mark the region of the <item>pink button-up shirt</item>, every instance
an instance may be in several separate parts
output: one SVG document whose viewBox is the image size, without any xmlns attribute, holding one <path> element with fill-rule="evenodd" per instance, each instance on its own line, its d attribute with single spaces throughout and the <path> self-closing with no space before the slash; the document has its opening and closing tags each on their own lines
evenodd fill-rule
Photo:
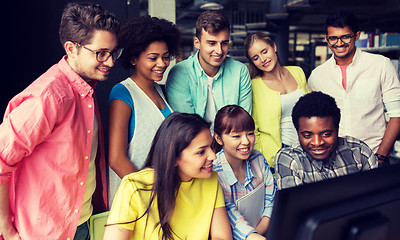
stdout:
<svg viewBox="0 0 400 240">
<path fill-rule="evenodd" d="M 106 170 L 105 166 L 104 149 L 99 112 L 95 99 L 93 87 L 86 82 L 71 68 L 64 57 L 60 62 L 52 67 L 23 91 L 11 100 L 4 115 L 3 122 L 0 126 L 0 184 L 9 183 L 9 195 L 11 212 L 14 218 L 14 224 L 22 239 L 73 239 L 79 220 L 85 190 L 92 143 L 92 137 L 95 113 L 99 123 L 99 146 L 96 158 L 96 191 L 93 196 L 94 212 L 107 210 Z M 96 199 L 99 205 L 95 203 Z"/>
</svg>

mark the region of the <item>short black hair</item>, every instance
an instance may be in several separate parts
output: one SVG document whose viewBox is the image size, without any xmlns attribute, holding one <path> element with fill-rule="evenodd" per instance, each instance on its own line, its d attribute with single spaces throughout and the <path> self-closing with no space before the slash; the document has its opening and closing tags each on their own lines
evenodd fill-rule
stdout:
<svg viewBox="0 0 400 240">
<path fill-rule="evenodd" d="M 356 15 L 354 12 L 350 11 L 339 10 L 339 11 L 334 12 L 328 16 L 325 22 L 326 30 L 326 34 L 327 32 L 328 27 L 336 27 L 343 28 L 347 26 L 354 32 L 352 33 L 356 33 L 359 31 L 358 20 Z"/>
<path fill-rule="evenodd" d="M 292 113 L 292 120 L 295 127 L 298 132 L 299 128 L 299 118 L 302 117 L 310 118 L 313 117 L 321 117 L 319 118 L 328 117 L 332 117 L 336 128 L 339 129 L 340 118 L 341 114 L 340 115 L 340 110 L 337 106 L 335 99 L 329 95 L 323 93 L 318 91 L 314 91 L 301 97 L 300 98 L 293 108 Z"/>
<path fill-rule="evenodd" d="M 124 22 L 121 27 L 118 37 L 118 43 L 124 50 L 118 61 L 121 66 L 127 69 L 134 68 L 134 67 L 131 63 L 132 58 L 136 58 L 152 43 L 157 41 L 164 42 L 167 44 L 169 55 L 172 57 L 178 57 L 180 53 L 181 34 L 177 26 L 173 23 L 165 19 L 148 16 L 143 16 L 139 17 L 134 17 Z"/>
</svg>

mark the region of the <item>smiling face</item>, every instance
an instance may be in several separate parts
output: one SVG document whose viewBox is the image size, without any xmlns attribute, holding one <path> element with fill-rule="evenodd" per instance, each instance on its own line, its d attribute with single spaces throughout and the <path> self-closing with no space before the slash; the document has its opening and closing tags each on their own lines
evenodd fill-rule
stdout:
<svg viewBox="0 0 400 240">
<path fill-rule="evenodd" d="M 252 151 L 254 145 L 255 139 L 254 131 L 243 131 L 239 132 L 231 131 L 229 134 L 225 133 L 220 136 L 216 133 L 214 136 L 217 142 L 222 146 L 227 160 L 231 163 L 234 161 L 243 161 L 248 159 Z"/>
<path fill-rule="evenodd" d="M 199 51 L 199 60 L 200 64 L 206 73 L 212 78 L 218 71 L 220 66 L 224 60 L 228 52 L 229 36 L 229 29 L 224 29 L 216 33 L 208 32 L 202 29 L 201 39 L 195 37 L 194 41 L 194 45 Z"/>
<path fill-rule="evenodd" d="M 355 33 L 347 26 L 343 27 L 343 28 L 331 26 L 327 28 L 327 34 L 325 37 L 326 41 L 328 42 L 328 46 L 333 53 L 336 60 L 344 62 L 345 65 L 350 64 L 354 55 L 356 49 L 355 44 L 355 43 L 358 39 L 360 35 L 360 32 Z M 350 42 L 346 43 L 339 39 L 336 43 L 332 44 L 329 43 L 329 38 L 336 37 L 338 38 L 344 36 L 351 36 Z"/>
<path fill-rule="evenodd" d="M 333 117 L 313 117 L 309 118 L 305 117 L 300 117 L 298 121 L 299 125 L 298 134 L 301 147 L 316 160 L 324 160 L 328 158 L 335 149 L 336 147 L 338 135 L 338 129 L 335 127 Z"/>
<path fill-rule="evenodd" d="M 67 60 L 70 65 L 85 81 L 89 82 L 93 80 L 102 81 L 107 80 L 109 73 L 110 69 L 114 66 L 114 60 L 112 56 L 106 61 L 101 63 L 97 61 L 96 54 L 81 47 L 69 41 L 65 45 L 66 51 L 68 56 Z M 110 51 L 111 52 L 117 48 L 117 39 L 115 34 L 108 31 L 98 30 L 93 33 L 93 36 L 89 44 L 85 44 L 84 46 L 96 52 L 102 50 Z"/>
<path fill-rule="evenodd" d="M 180 155 L 176 163 L 178 169 L 178 173 L 180 177 L 183 182 L 189 181 L 193 178 L 207 178 L 211 177 L 213 167 L 212 162 L 217 158 L 211 147 L 212 138 L 209 129 L 204 129 L 191 141 L 190 145 L 183 150 Z"/>
<path fill-rule="evenodd" d="M 262 40 L 255 40 L 253 44 L 251 46 L 248 51 L 248 55 L 255 66 L 262 71 L 269 72 L 271 72 L 275 67 L 278 62 L 278 58 L 276 52 L 277 50 L 276 45 L 271 46 L 269 44 Z"/>
<path fill-rule="evenodd" d="M 163 79 L 163 75 L 170 63 L 170 58 L 167 44 L 163 41 L 156 41 L 151 43 L 144 51 L 140 53 L 139 57 L 135 59 L 132 59 L 132 63 L 135 67 L 134 78 L 137 80 L 161 81 Z"/>
</svg>

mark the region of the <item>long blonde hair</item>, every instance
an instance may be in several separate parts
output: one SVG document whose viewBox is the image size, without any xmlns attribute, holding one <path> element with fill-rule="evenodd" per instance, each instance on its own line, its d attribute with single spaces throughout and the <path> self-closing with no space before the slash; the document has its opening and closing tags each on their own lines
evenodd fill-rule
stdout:
<svg viewBox="0 0 400 240">
<path fill-rule="evenodd" d="M 262 32 L 256 32 L 252 34 L 248 36 L 247 36 L 244 42 L 244 46 L 245 54 L 248 59 L 250 63 L 249 66 L 249 70 L 251 78 L 252 79 L 256 77 L 261 76 L 263 75 L 263 71 L 256 67 L 253 62 L 251 58 L 248 54 L 250 47 L 253 45 L 256 40 L 261 40 L 263 41 L 272 47 L 276 45 L 274 41 L 266 34 Z M 278 61 L 280 65 L 282 65 L 281 64 L 278 56 Z"/>
</svg>

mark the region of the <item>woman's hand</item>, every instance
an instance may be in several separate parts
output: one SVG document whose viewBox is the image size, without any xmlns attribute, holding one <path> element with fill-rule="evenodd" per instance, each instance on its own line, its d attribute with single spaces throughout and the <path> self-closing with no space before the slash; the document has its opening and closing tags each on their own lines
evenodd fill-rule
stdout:
<svg viewBox="0 0 400 240">
<path fill-rule="evenodd" d="M 270 219 L 270 218 L 264 216 L 257 225 L 255 229 L 256 229 L 257 233 L 262 234 L 260 235 L 264 235 L 267 231 L 269 225 Z"/>
</svg>

